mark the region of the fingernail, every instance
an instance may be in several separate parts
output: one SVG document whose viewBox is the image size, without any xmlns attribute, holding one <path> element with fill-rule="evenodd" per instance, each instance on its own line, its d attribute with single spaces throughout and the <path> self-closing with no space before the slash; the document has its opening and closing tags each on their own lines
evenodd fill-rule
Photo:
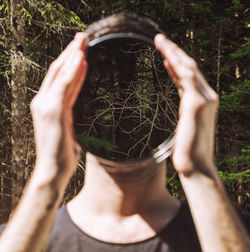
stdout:
<svg viewBox="0 0 250 252">
<path fill-rule="evenodd" d="M 84 50 L 85 49 L 86 39 L 85 41 L 86 35 L 86 34 L 82 32 L 78 32 L 80 33 L 76 33 L 74 41 L 76 42 L 80 49 Z"/>
<path fill-rule="evenodd" d="M 161 34 L 157 34 L 155 38 L 157 41 L 158 42 L 159 42 L 167 37 L 164 36 L 166 35 Z"/>
<path fill-rule="evenodd" d="M 77 39 L 82 39 L 86 37 L 85 33 L 81 32 L 78 32 L 77 34 L 76 32 L 75 39 L 79 40 Z"/>
</svg>

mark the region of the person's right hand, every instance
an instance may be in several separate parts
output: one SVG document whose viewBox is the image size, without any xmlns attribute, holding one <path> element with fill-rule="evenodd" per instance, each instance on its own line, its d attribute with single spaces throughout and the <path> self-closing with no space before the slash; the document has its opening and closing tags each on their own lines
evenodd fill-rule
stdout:
<svg viewBox="0 0 250 252">
<path fill-rule="evenodd" d="M 33 177 L 32 182 L 36 184 L 40 184 L 47 183 L 52 181 L 60 187 L 66 186 L 75 169 L 80 153 L 80 148 L 74 139 L 73 128 L 73 120 L 72 109 L 85 78 L 87 70 L 87 63 L 85 57 L 85 45 L 86 35 L 83 33 L 77 33 L 74 39 L 51 65 L 38 93 L 31 102 L 31 109 L 33 120 L 36 148 L 36 164 Z"/>
</svg>

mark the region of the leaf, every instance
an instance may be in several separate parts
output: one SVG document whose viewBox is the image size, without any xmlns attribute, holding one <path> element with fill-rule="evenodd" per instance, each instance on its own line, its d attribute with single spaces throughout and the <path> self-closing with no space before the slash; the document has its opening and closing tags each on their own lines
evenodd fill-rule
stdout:
<svg viewBox="0 0 250 252">
<path fill-rule="evenodd" d="M 95 150 L 100 148 L 105 150 L 109 152 L 118 148 L 119 147 L 110 142 L 104 139 L 94 137 L 86 135 L 86 132 L 76 136 L 79 142 L 87 148 L 91 149 L 90 150 L 94 149 Z"/>
<path fill-rule="evenodd" d="M 250 38 L 245 37 L 245 39 L 244 37 L 245 43 L 241 45 L 241 47 L 234 53 L 230 54 L 231 57 L 235 59 L 237 59 L 241 58 L 245 56 L 249 56 L 250 52 Z"/>
<path fill-rule="evenodd" d="M 250 180 L 250 169 L 247 169 L 247 170 L 240 172 L 228 172 L 218 171 L 219 174 L 222 179 L 226 184 L 230 184 L 238 180 L 239 181 L 242 183 L 248 183 Z"/>
</svg>

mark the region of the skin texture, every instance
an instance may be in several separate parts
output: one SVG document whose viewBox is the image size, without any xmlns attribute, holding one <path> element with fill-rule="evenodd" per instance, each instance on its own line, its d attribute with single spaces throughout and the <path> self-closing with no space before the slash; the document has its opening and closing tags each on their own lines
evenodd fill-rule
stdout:
<svg viewBox="0 0 250 252">
<path fill-rule="evenodd" d="M 72 108 L 86 75 L 87 65 L 85 58 L 85 35 L 80 32 L 51 66 L 43 82 L 39 92 L 32 102 L 31 106 L 34 124 L 37 158 L 34 172 L 15 213 L 7 226 L 0 239 L 0 251 L 46 251 L 46 246 L 55 214 L 69 180 L 73 173 L 79 156 L 79 148 L 74 138 L 72 127 Z M 180 119 L 178 123 L 176 134 L 176 142 L 172 157 L 174 165 L 180 176 L 181 181 L 188 199 L 203 251 L 223 252 L 227 251 L 244 252 L 248 251 L 249 240 L 228 199 L 216 171 L 213 161 L 213 144 L 215 119 L 218 103 L 218 97 L 208 85 L 194 61 L 172 42 L 162 35 L 157 35 L 155 39 L 156 48 L 163 54 L 165 67 L 176 84 L 181 97 L 180 108 Z M 108 171 L 95 156 L 87 153 L 85 186 L 76 198 L 68 204 L 68 210 L 74 222 L 82 229 L 93 236 L 106 241 L 127 243 L 142 240 L 153 236 L 177 214 L 180 204 L 167 191 L 165 187 L 165 166 L 164 162 L 155 167 L 150 166 L 140 170 L 136 169 L 125 172 L 116 172 Z M 103 224 L 95 228 L 95 222 Z"/>
<path fill-rule="evenodd" d="M 67 206 L 69 214 L 75 223 L 85 232 L 98 239 L 114 243 L 128 243 L 141 241 L 150 238 L 165 227 L 170 220 L 175 217 L 181 204 L 174 198 L 170 194 L 166 189 L 165 162 L 158 165 L 150 166 L 143 169 L 139 169 L 135 167 L 128 172 L 124 171 L 115 170 L 107 172 L 106 166 L 100 164 L 98 158 L 88 152 L 87 158 L 84 188 L 80 192 Z"/>
</svg>

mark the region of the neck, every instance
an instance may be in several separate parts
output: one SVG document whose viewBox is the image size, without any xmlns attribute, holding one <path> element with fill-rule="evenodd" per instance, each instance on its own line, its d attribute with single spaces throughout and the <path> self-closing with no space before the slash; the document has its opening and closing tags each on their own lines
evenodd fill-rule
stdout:
<svg viewBox="0 0 250 252">
<path fill-rule="evenodd" d="M 99 162 L 101 161 L 89 152 L 86 157 L 86 166 L 85 183 L 83 188 L 74 200 L 72 201 L 78 208 L 96 215 L 110 215 L 120 217 L 132 216 L 133 214 L 148 215 L 156 214 L 155 211 L 161 211 L 161 210 L 174 205 L 176 207 L 177 202 L 169 193 L 166 189 L 165 162 L 155 166 L 148 164 L 143 168 L 139 168 L 123 171 L 114 169 L 113 171 L 102 163 Z"/>
</svg>

